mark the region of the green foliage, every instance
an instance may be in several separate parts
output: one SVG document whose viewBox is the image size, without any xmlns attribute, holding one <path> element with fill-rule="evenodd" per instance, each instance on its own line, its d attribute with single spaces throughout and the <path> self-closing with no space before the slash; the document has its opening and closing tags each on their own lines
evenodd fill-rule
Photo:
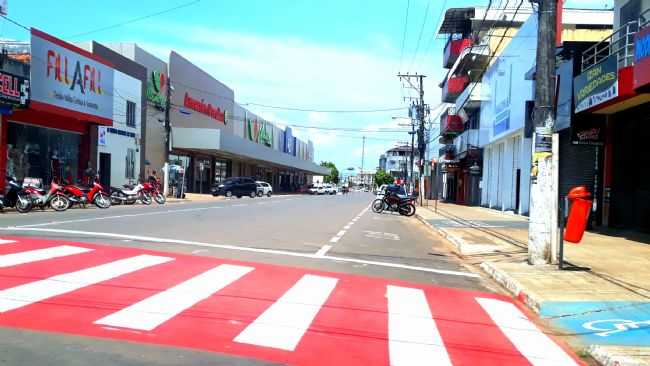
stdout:
<svg viewBox="0 0 650 366">
<path fill-rule="evenodd" d="M 324 167 L 326 167 L 330 169 L 330 174 L 325 176 L 324 179 L 324 183 L 329 183 L 338 184 L 339 182 L 339 172 L 336 166 L 333 162 L 329 162 L 323 161 L 320 165 Z"/>
<path fill-rule="evenodd" d="M 390 184 L 394 183 L 394 177 L 385 171 L 380 169 L 376 172 L 375 177 L 375 185 L 380 186 L 384 184 Z"/>
</svg>

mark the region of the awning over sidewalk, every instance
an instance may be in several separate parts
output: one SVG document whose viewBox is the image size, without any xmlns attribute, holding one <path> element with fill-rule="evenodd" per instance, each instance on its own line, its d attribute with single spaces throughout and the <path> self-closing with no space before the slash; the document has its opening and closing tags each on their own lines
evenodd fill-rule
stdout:
<svg viewBox="0 0 650 366">
<path fill-rule="evenodd" d="M 328 175 L 330 170 L 313 162 L 301 159 L 283 152 L 278 151 L 257 143 L 243 139 L 237 136 L 223 134 L 221 140 L 221 150 L 228 153 L 278 165 L 303 171 L 317 175 Z"/>
</svg>

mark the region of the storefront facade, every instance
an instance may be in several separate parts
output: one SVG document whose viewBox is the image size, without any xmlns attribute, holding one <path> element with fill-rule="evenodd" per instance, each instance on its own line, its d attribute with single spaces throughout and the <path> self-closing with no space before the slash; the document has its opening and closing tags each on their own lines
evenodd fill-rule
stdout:
<svg viewBox="0 0 650 366">
<path fill-rule="evenodd" d="M 0 169 L 15 176 L 19 179 L 28 179 L 43 185 L 49 185 L 52 180 L 74 182 L 81 181 L 90 159 L 91 128 L 96 125 L 111 126 L 113 118 L 113 68 L 109 62 L 89 52 L 32 28 L 31 35 L 30 90 L 31 100 L 27 109 L 16 111 L 3 119 L 2 130 L 2 147 L 5 151 L 6 160 L 0 160 Z"/>
<path fill-rule="evenodd" d="M 650 160 L 642 148 L 650 138 L 650 76 L 650 28 L 641 15 L 644 10 L 640 1 L 615 1 L 615 23 L 621 27 L 614 31 L 613 38 L 618 40 L 620 52 L 614 52 L 602 42 L 585 51 L 581 60 L 580 72 L 574 79 L 574 91 L 575 95 L 574 114 L 592 127 L 581 135 L 596 138 L 605 145 L 598 149 L 598 162 L 602 168 L 598 178 L 603 177 L 594 188 L 599 206 L 595 216 L 598 224 L 613 228 L 633 231 L 650 232 L 650 174 L 646 168 Z M 633 54 L 624 50 L 636 50 Z"/>
</svg>

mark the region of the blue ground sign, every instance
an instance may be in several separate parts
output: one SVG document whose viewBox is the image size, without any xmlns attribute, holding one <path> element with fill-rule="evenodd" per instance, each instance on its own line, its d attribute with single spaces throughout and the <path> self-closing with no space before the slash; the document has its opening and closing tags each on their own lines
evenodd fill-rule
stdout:
<svg viewBox="0 0 650 366">
<path fill-rule="evenodd" d="M 585 344 L 617 345 L 630 346 L 650 346 L 650 302 L 637 302 L 615 301 L 613 302 L 546 302 L 542 304 L 541 311 L 542 317 L 549 319 L 554 325 L 572 334 L 579 336 Z"/>
</svg>

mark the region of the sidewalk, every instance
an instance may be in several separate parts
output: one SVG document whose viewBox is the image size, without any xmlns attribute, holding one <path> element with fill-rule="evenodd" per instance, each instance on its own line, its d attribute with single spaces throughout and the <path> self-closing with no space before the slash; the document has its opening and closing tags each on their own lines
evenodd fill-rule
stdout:
<svg viewBox="0 0 650 366">
<path fill-rule="evenodd" d="M 592 271 L 559 271 L 556 265 L 534 266 L 527 265 L 528 218 L 485 208 L 439 203 L 435 213 L 433 201 L 429 201 L 427 206 L 419 208 L 417 216 L 420 220 L 445 237 L 455 246 L 458 254 L 470 263 L 478 265 L 489 275 L 553 326 L 572 336 L 571 342 L 575 347 L 583 348 L 603 365 L 650 365 L 650 243 L 644 236 L 634 236 L 637 241 L 624 237 L 588 232 L 580 245 L 565 244 L 565 259 L 575 265 L 590 267 Z"/>
<path fill-rule="evenodd" d="M 217 201 L 226 199 L 222 196 L 215 197 L 210 194 L 186 193 L 184 199 L 181 199 L 173 197 L 167 197 L 166 203 L 192 202 L 200 202 L 213 201 Z"/>
</svg>

